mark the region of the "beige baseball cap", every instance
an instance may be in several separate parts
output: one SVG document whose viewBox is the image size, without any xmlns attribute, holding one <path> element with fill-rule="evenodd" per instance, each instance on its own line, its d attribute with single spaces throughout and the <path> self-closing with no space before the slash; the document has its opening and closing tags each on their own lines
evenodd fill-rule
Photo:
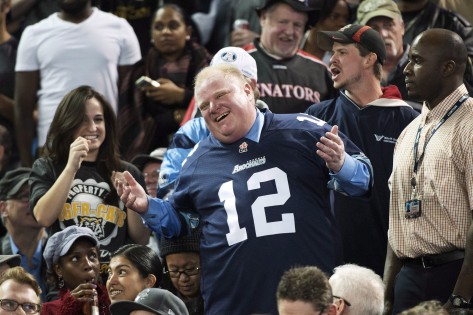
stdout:
<svg viewBox="0 0 473 315">
<path fill-rule="evenodd" d="M 401 13 L 397 5 L 394 1 L 390 0 L 363 0 L 360 4 L 357 10 L 357 24 L 366 25 L 370 19 L 380 16 L 384 16 L 393 19 L 401 17 Z"/>
</svg>

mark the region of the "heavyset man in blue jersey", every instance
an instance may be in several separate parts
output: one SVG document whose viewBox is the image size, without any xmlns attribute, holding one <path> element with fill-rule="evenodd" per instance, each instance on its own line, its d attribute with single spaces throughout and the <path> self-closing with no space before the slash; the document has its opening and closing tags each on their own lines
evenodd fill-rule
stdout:
<svg viewBox="0 0 473 315">
<path fill-rule="evenodd" d="M 360 150 L 334 127 L 309 115 L 301 114 L 276 115 L 267 110 L 257 111 L 252 87 L 237 68 L 228 64 L 219 64 L 204 69 L 196 78 L 195 97 L 211 135 L 199 143 L 185 161 L 174 191 L 168 201 L 148 197 L 143 189 L 129 173 L 125 173 L 126 183 L 117 183 L 121 200 L 130 208 L 138 212 L 152 229 L 166 237 L 172 237 L 186 233 L 194 218 L 198 218 L 203 226 L 201 244 L 202 293 L 204 298 L 206 314 L 241 314 L 264 313 L 277 314 L 275 290 L 284 271 L 295 265 L 316 265 L 327 273 L 340 263 L 340 246 L 330 207 L 329 188 L 351 195 L 362 196 L 369 192 L 373 180 L 370 162 Z"/>
</svg>

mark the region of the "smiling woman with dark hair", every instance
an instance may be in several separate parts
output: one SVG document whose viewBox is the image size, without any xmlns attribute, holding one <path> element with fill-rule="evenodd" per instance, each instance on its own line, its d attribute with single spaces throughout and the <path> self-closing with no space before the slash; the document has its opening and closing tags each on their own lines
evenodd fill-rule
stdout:
<svg viewBox="0 0 473 315">
<path fill-rule="evenodd" d="M 109 276 L 106 284 L 109 296 L 112 303 L 119 301 L 133 301 L 140 292 L 147 288 L 159 287 L 161 285 L 163 276 L 163 268 L 159 257 L 154 250 L 144 245 L 132 244 L 127 244 L 115 251 L 112 255 L 108 272 Z"/>
<path fill-rule="evenodd" d="M 30 207 L 36 219 L 42 226 L 50 228 L 52 233 L 56 233 L 70 226 L 85 226 L 93 230 L 101 245 L 100 253 L 101 263 L 108 264 L 111 252 L 128 243 L 148 244 L 149 232 L 138 215 L 120 203 L 113 182 L 114 172 L 127 170 L 138 176 L 141 185 L 144 185 L 143 177 L 137 168 L 131 164 L 120 159 L 116 134 L 116 121 L 115 114 L 111 106 L 104 97 L 90 86 L 81 86 L 66 94 L 57 109 L 48 133 L 45 150 L 40 158 L 35 161 L 30 175 L 31 199 Z M 105 276 L 108 265 L 100 267 Z"/>
</svg>

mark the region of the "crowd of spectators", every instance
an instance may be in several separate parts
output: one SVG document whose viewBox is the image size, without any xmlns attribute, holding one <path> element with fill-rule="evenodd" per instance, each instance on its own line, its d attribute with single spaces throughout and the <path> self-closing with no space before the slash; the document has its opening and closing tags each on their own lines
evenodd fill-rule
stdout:
<svg viewBox="0 0 473 315">
<path fill-rule="evenodd" d="M 470 147 L 473 80 L 473 1 L 453 0 L 0 0 L 0 271 L 8 270 L 0 276 L 0 314 L 21 309 L 28 314 L 129 314 L 134 311 L 198 315 L 301 314 L 458 314 L 473 308 L 473 190 Z"/>
</svg>

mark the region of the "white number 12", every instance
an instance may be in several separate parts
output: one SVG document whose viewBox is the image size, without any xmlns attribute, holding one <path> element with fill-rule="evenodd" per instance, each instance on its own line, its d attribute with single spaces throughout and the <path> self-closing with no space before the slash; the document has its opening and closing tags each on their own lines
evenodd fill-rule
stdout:
<svg viewBox="0 0 473 315">
<path fill-rule="evenodd" d="M 274 180 L 275 182 L 277 193 L 269 195 L 259 196 L 254 202 L 251 207 L 255 228 L 256 236 L 259 237 L 270 235 L 289 233 L 295 233 L 294 213 L 283 213 L 281 221 L 267 222 L 265 208 L 273 206 L 283 205 L 291 196 L 288 183 L 287 174 L 277 167 L 253 174 L 247 181 L 248 190 L 260 189 L 260 183 Z M 233 181 L 229 181 L 222 184 L 218 193 L 220 201 L 224 202 L 224 208 L 227 214 L 227 223 L 230 231 L 226 235 L 229 246 L 230 246 L 248 239 L 246 228 L 241 228 L 239 224 L 238 213 L 236 207 L 236 199 L 233 188 Z"/>
</svg>

